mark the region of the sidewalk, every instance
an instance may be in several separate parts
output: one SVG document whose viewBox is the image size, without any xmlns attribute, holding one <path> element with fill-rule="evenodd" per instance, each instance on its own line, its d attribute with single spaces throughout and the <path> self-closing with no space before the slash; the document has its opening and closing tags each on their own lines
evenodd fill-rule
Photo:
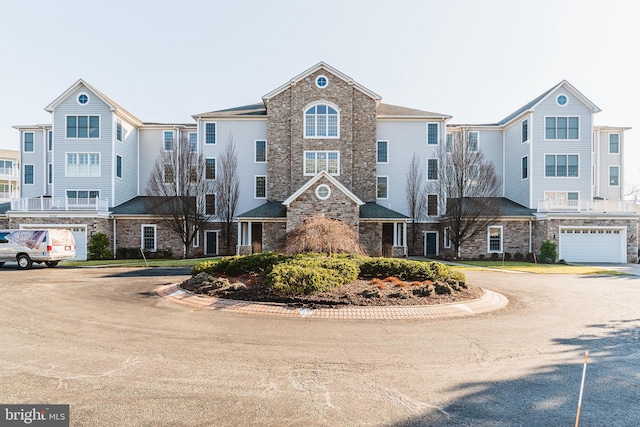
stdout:
<svg viewBox="0 0 640 427">
<path fill-rule="evenodd" d="M 194 308 L 207 309 L 261 316 L 296 318 L 358 320 L 437 319 L 470 316 L 502 309 L 508 304 L 507 298 L 498 293 L 487 290 L 481 298 L 461 303 L 456 303 L 420 306 L 349 306 L 338 308 L 322 308 L 318 309 L 291 307 L 286 304 L 243 301 L 216 298 L 197 294 L 181 289 L 178 284 L 163 286 L 157 293 L 162 299 Z"/>
</svg>

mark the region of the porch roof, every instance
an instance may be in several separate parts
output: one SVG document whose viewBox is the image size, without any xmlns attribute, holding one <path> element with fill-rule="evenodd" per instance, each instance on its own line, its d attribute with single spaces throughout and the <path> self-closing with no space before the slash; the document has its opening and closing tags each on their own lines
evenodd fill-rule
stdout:
<svg viewBox="0 0 640 427">
<path fill-rule="evenodd" d="M 239 218 L 286 218 L 286 207 L 282 203 L 282 201 L 268 201 L 268 202 L 255 208 L 248 211 L 237 216 Z"/>
<path fill-rule="evenodd" d="M 486 203 L 499 206 L 500 210 L 500 217 L 533 217 L 536 212 L 536 209 L 530 209 L 507 198 L 503 197 L 492 197 L 486 198 L 482 197 L 477 199 L 485 199 Z M 455 198 L 451 198 L 446 202 L 451 202 Z"/>
<path fill-rule="evenodd" d="M 10 210 L 11 206 L 11 203 L 9 202 L 5 202 L 7 203 L 0 203 L 0 214 L 6 214 L 6 212 Z"/>
<path fill-rule="evenodd" d="M 162 208 L 168 206 L 172 202 L 172 198 L 161 196 L 138 196 L 112 208 L 111 211 L 113 215 L 157 215 L 162 212 Z M 195 198 L 188 197 L 191 207 L 195 212 Z M 171 209 L 167 207 L 166 214 L 171 214 Z"/>
<path fill-rule="evenodd" d="M 389 209 L 384 207 L 373 202 L 368 202 L 361 206 L 360 207 L 360 213 L 359 215 L 360 219 L 386 219 L 407 220 L 410 218 L 398 212 Z"/>
</svg>

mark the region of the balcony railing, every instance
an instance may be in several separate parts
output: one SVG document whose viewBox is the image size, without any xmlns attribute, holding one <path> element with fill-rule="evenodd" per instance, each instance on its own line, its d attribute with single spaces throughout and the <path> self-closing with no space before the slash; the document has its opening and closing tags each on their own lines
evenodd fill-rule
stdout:
<svg viewBox="0 0 640 427">
<path fill-rule="evenodd" d="M 547 199 L 538 201 L 538 212 L 545 212 L 549 213 L 558 212 L 562 213 L 575 212 L 612 213 L 640 213 L 639 205 L 633 202 L 621 200 L 592 200 L 586 199 L 565 201 L 565 203 L 560 203 Z"/>
<path fill-rule="evenodd" d="M 17 191 L 0 191 L 0 202 L 8 202 L 15 198 L 19 197 L 19 192 Z"/>
<path fill-rule="evenodd" d="M 17 180 L 19 177 L 18 169 L 15 167 L 8 168 L 4 167 L 0 167 L 0 179 L 7 180 Z"/>
<path fill-rule="evenodd" d="M 81 210 L 86 211 L 91 211 L 108 212 L 108 199 L 90 198 L 62 198 L 41 197 L 37 198 L 20 198 L 11 200 L 11 211 L 77 211 Z"/>
</svg>

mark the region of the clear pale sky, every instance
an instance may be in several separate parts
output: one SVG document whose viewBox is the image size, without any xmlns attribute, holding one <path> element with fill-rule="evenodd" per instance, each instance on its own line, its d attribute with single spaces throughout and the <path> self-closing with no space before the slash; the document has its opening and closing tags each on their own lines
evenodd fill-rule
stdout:
<svg viewBox="0 0 640 427">
<path fill-rule="evenodd" d="M 42 109 L 81 77 L 143 121 L 191 123 L 193 114 L 262 101 L 261 97 L 322 60 L 383 97 L 383 102 L 453 115 L 453 123 L 485 123 L 498 121 L 565 78 L 603 111 L 595 116 L 595 124 L 634 127 L 626 135 L 626 184 L 640 184 L 640 86 L 637 81 L 640 55 L 640 1 L 555 0 L 363 1 L 337 0 L 314 1 L 167 1 L 1 0 L 0 13 L 0 148 L 19 149 L 19 134 L 11 125 L 51 123 L 50 115 Z"/>
</svg>

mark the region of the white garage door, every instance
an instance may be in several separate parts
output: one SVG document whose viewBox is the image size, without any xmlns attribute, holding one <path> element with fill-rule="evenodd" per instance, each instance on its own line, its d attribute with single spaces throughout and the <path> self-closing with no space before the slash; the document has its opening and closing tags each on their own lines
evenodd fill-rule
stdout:
<svg viewBox="0 0 640 427">
<path fill-rule="evenodd" d="M 560 230 L 559 249 L 559 258 L 571 262 L 601 262 L 626 263 L 626 230 L 619 228 L 592 227 L 590 228 L 563 228 Z"/>
<path fill-rule="evenodd" d="M 22 224 L 19 228 L 26 229 L 35 229 L 58 228 L 68 229 L 71 231 L 76 243 L 76 256 L 75 260 L 87 260 L 87 230 L 86 225 L 66 224 Z"/>
</svg>

